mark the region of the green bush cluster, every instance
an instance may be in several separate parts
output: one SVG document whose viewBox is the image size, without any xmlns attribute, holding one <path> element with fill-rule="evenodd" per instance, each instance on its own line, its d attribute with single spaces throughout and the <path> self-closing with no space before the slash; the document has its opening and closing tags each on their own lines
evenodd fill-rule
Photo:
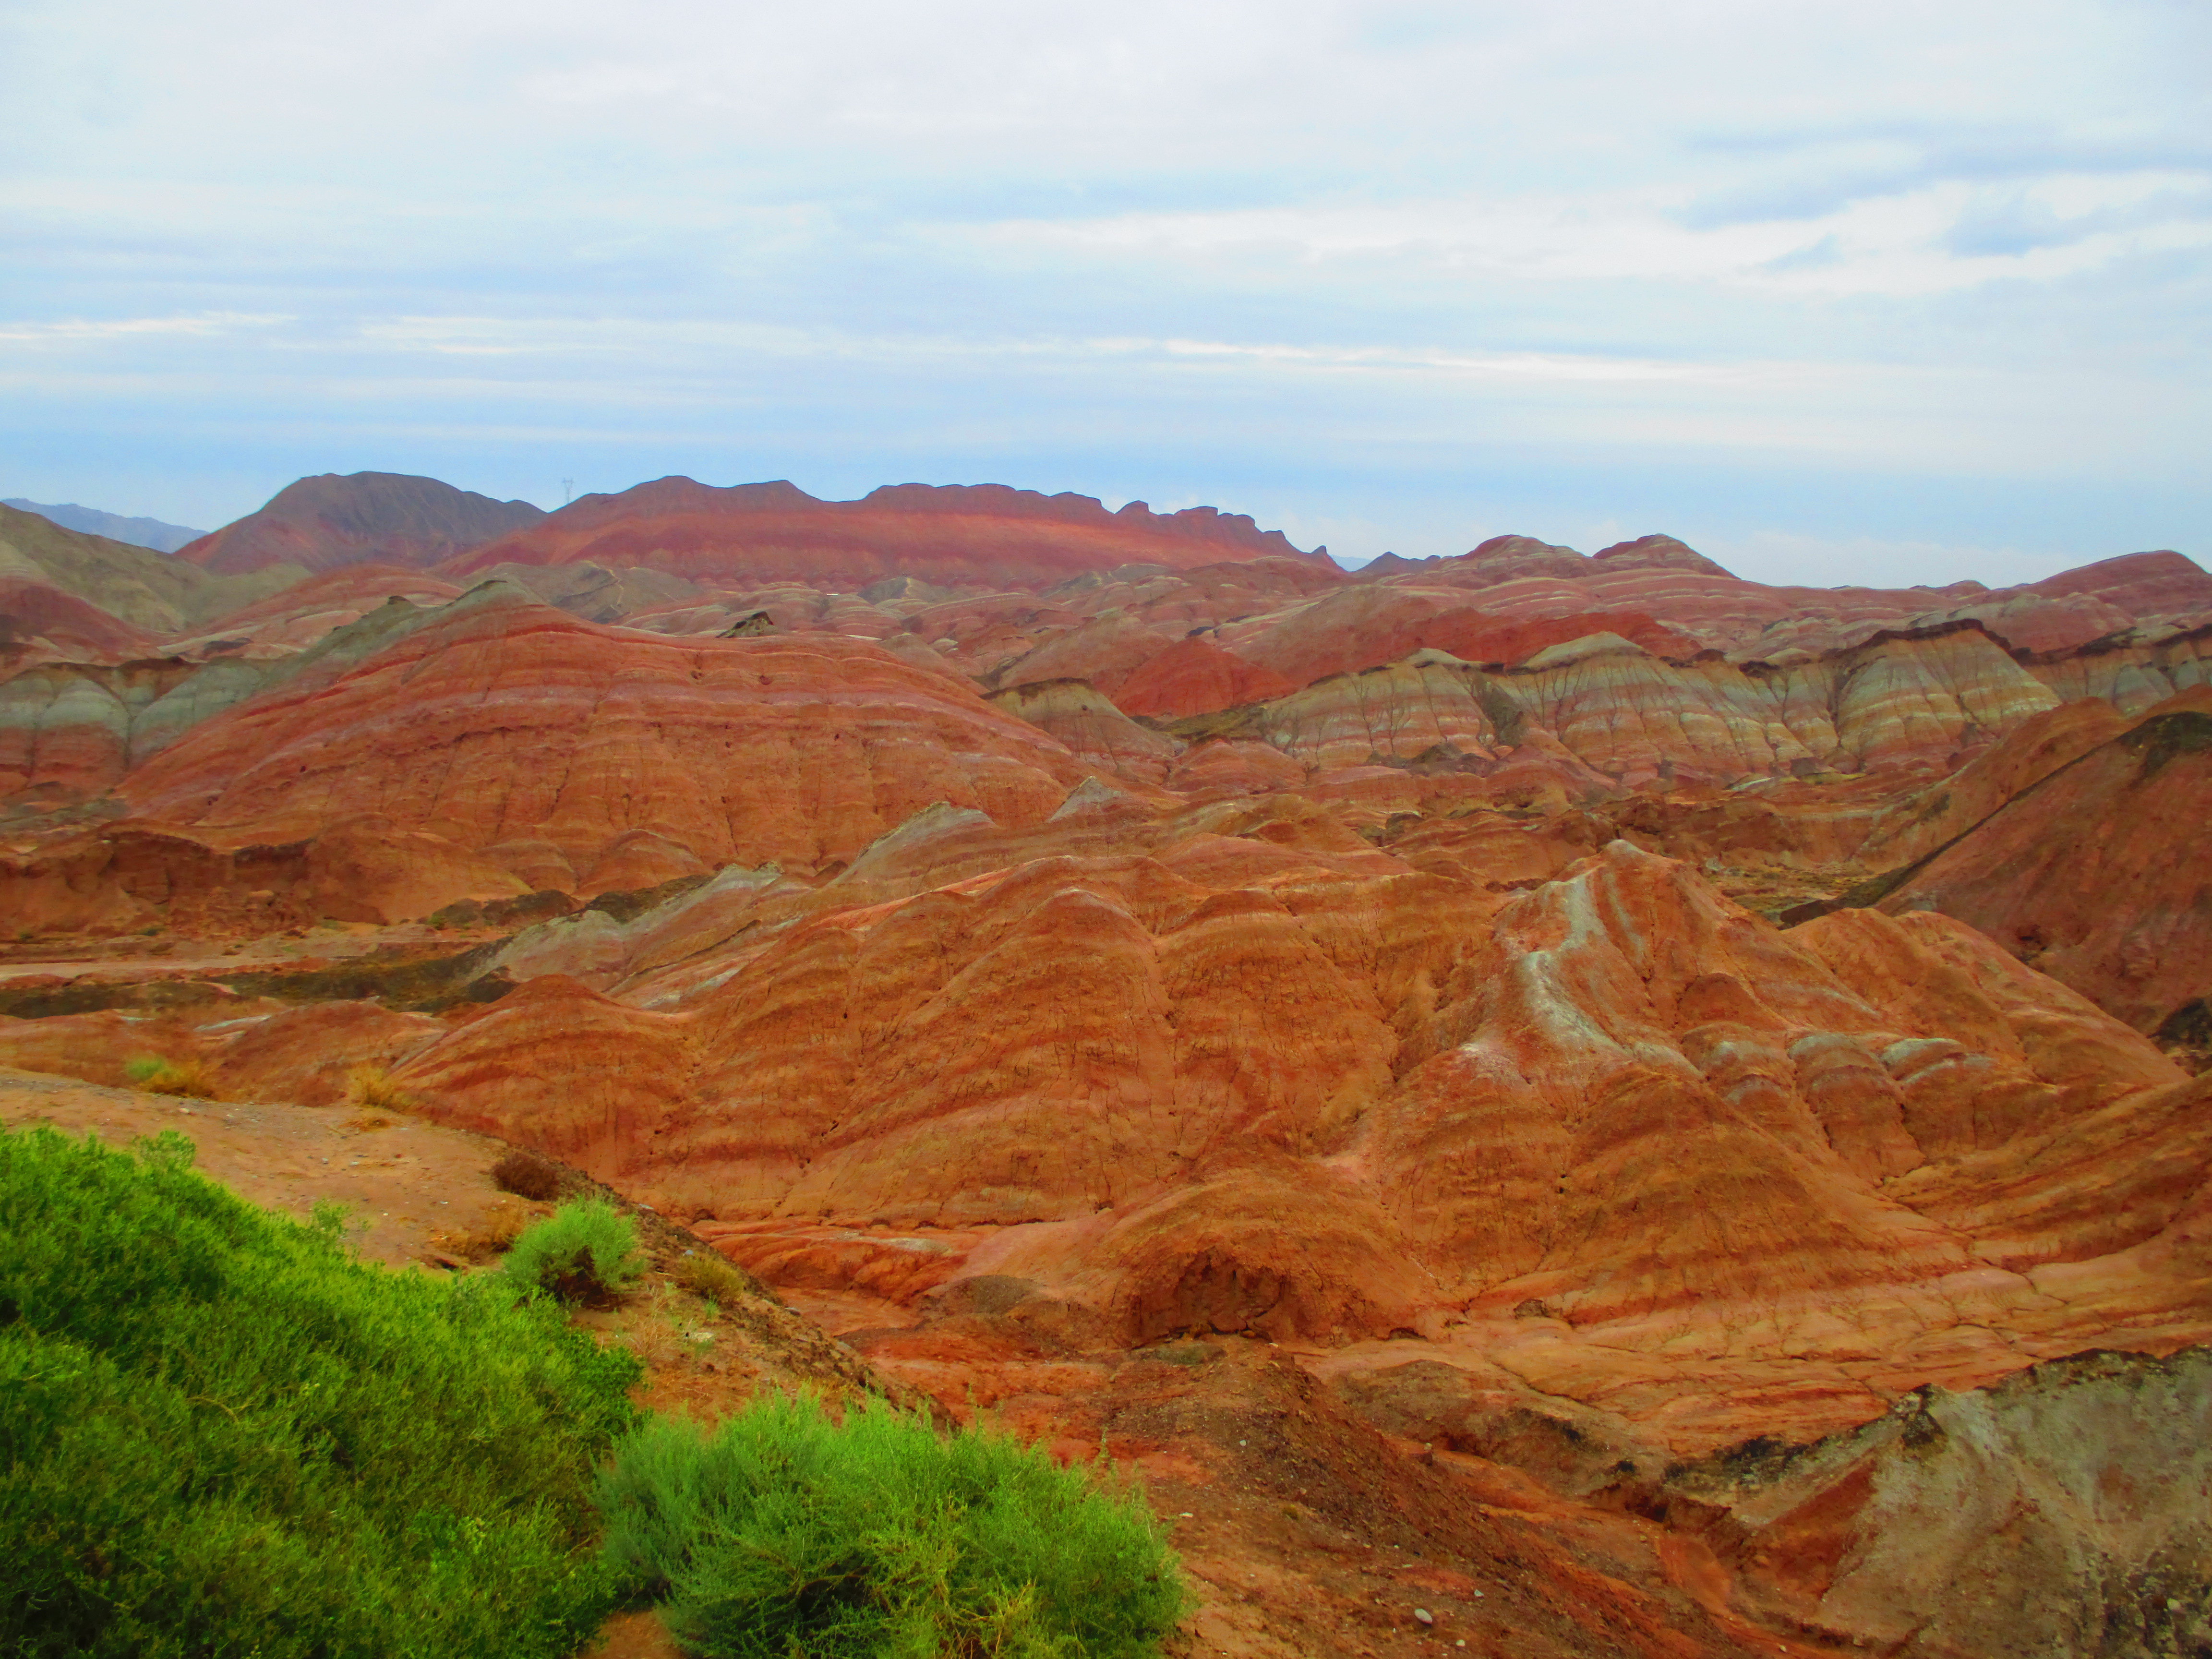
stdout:
<svg viewBox="0 0 2212 1659">
<path fill-rule="evenodd" d="M 343 1251 L 334 1212 L 308 1227 L 252 1206 L 190 1170 L 191 1143 L 167 1133 L 131 1155 L 42 1129 L 0 1136 L 0 1654 L 12 1656 L 537 1656 L 572 1651 L 595 1630 L 611 1602 L 609 1576 L 594 1553 L 593 1469 L 636 1416 L 627 1398 L 637 1361 L 568 1328 L 558 1308 L 486 1278 L 453 1282 L 362 1264 Z"/>
<path fill-rule="evenodd" d="M 583 1646 L 620 1596 L 659 1596 L 678 1638 L 699 1655 L 765 1659 L 1127 1659 L 1153 1653 L 1184 1607 L 1178 1569 L 1140 1502 L 994 1432 L 939 1437 L 927 1420 L 876 1402 L 832 1425 L 815 1401 L 765 1399 L 709 1436 L 686 1420 L 640 1420 L 627 1395 L 641 1370 L 633 1354 L 572 1329 L 552 1297 L 609 1294 L 642 1271 L 632 1223 L 601 1201 L 569 1205 L 519 1237 L 503 1272 L 450 1280 L 358 1263 L 343 1248 L 343 1210 L 319 1205 L 308 1225 L 252 1206 L 192 1172 L 190 1141 L 167 1133 L 126 1153 L 42 1129 L 0 1136 L 0 1656 L 172 1659 L 235 1654 L 245 1659 L 538 1659 Z"/>
<path fill-rule="evenodd" d="M 994 1431 L 939 1436 L 926 1419 L 873 1401 L 834 1425 L 811 1399 L 765 1398 L 709 1435 L 682 1419 L 647 1421 L 624 1442 L 602 1485 L 609 1560 L 638 1589 L 665 1598 L 663 1619 L 688 1650 L 718 1659 L 939 1659 L 939 1656 L 994 1656 L 995 1659 L 1114 1659 L 1153 1653 L 1184 1610 L 1176 1561 L 1140 1502 Z"/>
<path fill-rule="evenodd" d="M 598 1302 L 636 1284 L 646 1270 L 634 1223 L 605 1200 L 594 1199 L 563 1204 L 552 1216 L 524 1230 L 511 1246 L 503 1265 L 504 1274 L 518 1289 L 541 1289 L 566 1302 Z"/>
</svg>

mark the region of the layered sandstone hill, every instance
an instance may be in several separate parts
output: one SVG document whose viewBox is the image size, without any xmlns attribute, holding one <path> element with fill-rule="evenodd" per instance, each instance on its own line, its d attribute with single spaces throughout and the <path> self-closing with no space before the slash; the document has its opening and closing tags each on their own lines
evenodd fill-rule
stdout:
<svg viewBox="0 0 2212 1659">
<path fill-rule="evenodd" d="M 15 668 L 45 660 L 109 662 L 149 654 L 157 647 L 155 636 L 116 617 L 109 612 L 47 582 L 0 576 L 0 660 Z"/>
<path fill-rule="evenodd" d="M 425 567 L 544 517 L 540 508 L 520 501 L 500 501 L 426 477 L 375 472 L 318 476 L 289 484 L 259 510 L 180 549 L 175 557 L 212 572 L 234 574 L 287 563 L 313 574 L 357 562 Z"/>
<path fill-rule="evenodd" d="M 293 584 L 305 573 L 296 565 L 273 566 L 245 576 L 212 577 L 195 566 L 137 545 L 64 528 L 39 515 L 0 506 L 0 580 L 46 586 L 96 606 L 130 627 L 156 635 L 176 634 Z"/>
<path fill-rule="evenodd" d="M 1476 592 L 1480 610 L 1498 617 L 1533 619 L 1615 610 L 1647 615 L 1735 658 L 1775 661 L 1796 650 L 1828 651 L 1860 642 L 1874 633 L 1972 620 L 2025 651 L 2062 651 L 2111 637 L 2150 618 L 2203 617 L 2212 610 L 2212 576 L 2171 550 L 2123 556 L 2036 583 L 1993 591 L 1974 582 L 1898 590 L 1769 586 L 1741 580 L 1669 537 L 1650 536 L 1589 556 L 1516 535 L 1495 538 L 1459 558 L 1395 562 L 1388 571 L 1368 578 L 1377 587 L 1444 596 Z"/>
<path fill-rule="evenodd" d="M 1040 584 L 1087 572 L 1140 563 L 1180 568 L 1263 555 L 1327 562 L 1322 554 L 1303 555 L 1278 532 L 1260 531 L 1249 518 L 1201 507 L 1161 516 L 1138 501 L 1110 513 L 1094 498 L 1066 494 L 1050 496 L 997 486 L 890 485 L 857 501 L 822 501 L 784 481 L 718 489 L 673 476 L 617 495 L 585 496 L 538 525 L 499 537 L 453 561 L 454 574 L 476 574 L 505 563 L 535 565 L 588 562 L 615 569 L 641 564 L 683 576 L 731 582 L 798 577 L 824 588 L 858 589 L 884 579 L 913 578 L 933 583 Z"/>
<path fill-rule="evenodd" d="M 2146 1033 L 2166 1028 L 2181 1041 L 2208 1023 L 2205 998 L 2212 982 L 2212 689 L 2200 688 L 2154 707 L 2136 720 L 2086 712 L 2060 744 L 2055 731 L 2021 758 L 2014 787 L 1984 815 L 1882 879 L 1881 908 L 1891 912 L 1936 911 L 1966 921 Z M 1939 830 L 1956 823 L 1948 811 L 1930 820 Z"/>
<path fill-rule="evenodd" d="M 460 598 L 465 589 L 427 573 L 380 564 L 356 564 L 306 578 L 258 601 L 221 616 L 197 632 L 168 641 L 167 653 L 203 659 L 216 655 L 250 660 L 273 659 L 306 651 L 395 599 L 421 609 L 439 606 Z"/>
<path fill-rule="evenodd" d="M 1017 824 L 1046 816 L 1081 775 L 1063 749 L 976 695 L 866 642 L 833 635 L 684 641 L 589 624 L 496 583 L 441 610 L 401 617 L 380 650 L 293 677 L 193 728 L 131 775 L 124 796 L 139 813 L 234 843 L 309 836 L 337 821 L 369 814 L 519 867 L 552 862 L 570 890 L 590 890 L 593 869 L 629 834 L 660 836 L 690 870 L 774 859 L 811 869 L 847 859 L 933 799 L 978 807 Z"/>
<path fill-rule="evenodd" d="M 1564 752 L 1614 786 L 1895 769 L 1946 769 L 2058 698 L 1974 623 L 1905 635 L 1879 635 L 1860 645 L 1779 667 L 1741 667 L 1712 653 L 1670 661 L 1613 632 L 1595 632 L 1534 651 L 1510 670 L 1484 672 L 1446 652 L 1421 648 L 1395 662 L 1325 678 L 1249 710 L 1234 723 L 1215 719 L 1171 732 L 1255 737 L 1315 766 L 1446 761 L 1486 766 L 1533 742 Z"/>
<path fill-rule="evenodd" d="M 453 593 L 450 586 L 416 573 L 338 574 L 300 584 L 224 620 L 238 626 L 167 645 L 160 654 L 114 664 L 55 661 L 34 664 L 0 682 L 0 800 L 28 795 L 49 803 L 80 805 L 111 792 L 128 771 L 187 732 L 252 696 L 289 684 L 305 696 L 426 620 L 433 613 L 407 597 L 438 601 Z M 295 642 L 328 628 L 303 649 Z"/>
</svg>

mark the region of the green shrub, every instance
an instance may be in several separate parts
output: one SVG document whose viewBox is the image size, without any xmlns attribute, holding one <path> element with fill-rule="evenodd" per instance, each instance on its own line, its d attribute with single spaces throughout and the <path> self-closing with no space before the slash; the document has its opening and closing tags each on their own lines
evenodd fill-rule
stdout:
<svg viewBox="0 0 2212 1659">
<path fill-rule="evenodd" d="M 636 1419 L 626 1396 L 637 1362 L 567 1328 L 558 1309 L 533 1297 L 520 1308 L 495 1280 L 448 1280 L 356 1262 L 338 1243 L 344 1218 L 332 1207 L 307 1226 L 254 1207 L 191 1171 L 191 1144 L 167 1133 L 129 1154 L 41 1129 L 0 1136 L 0 1655 L 168 1659 L 223 1654 L 272 1659 L 545 1656 L 574 1650 L 610 1606 L 611 1577 L 595 1553 L 594 1464 Z"/>
<path fill-rule="evenodd" d="M 542 1289 L 567 1302 L 599 1302 L 638 1282 L 645 1267 L 634 1222 L 603 1200 L 592 1199 L 563 1204 L 553 1215 L 525 1229 L 514 1240 L 503 1265 L 503 1272 L 515 1285 Z"/>
<path fill-rule="evenodd" d="M 924 1418 L 872 1402 L 834 1425 L 814 1401 L 764 1398 L 708 1436 L 686 1419 L 652 1419 L 626 1438 L 601 1486 L 609 1560 L 635 1589 L 665 1596 L 664 1620 L 686 1648 L 714 1659 L 937 1659 L 938 1656 L 1000 1656 L 1004 1659 L 1105 1659 L 1152 1654 L 1184 1610 L 1178 1565 L 1140 1502 L 996 1432 L 967 1431 L 941 1439 Z"/>
<path fill-rule="evenodd" d="M 765 1296 L 764 1289 L 753 1275 L 710 1250 L 702 1254 L 686 1253 L 675 1260 L 669 1270 L 671 1278 L 684 1290 L 699 1297 L 720 1304 L 740 1302 L 748 1295 Z"/>
</svg>

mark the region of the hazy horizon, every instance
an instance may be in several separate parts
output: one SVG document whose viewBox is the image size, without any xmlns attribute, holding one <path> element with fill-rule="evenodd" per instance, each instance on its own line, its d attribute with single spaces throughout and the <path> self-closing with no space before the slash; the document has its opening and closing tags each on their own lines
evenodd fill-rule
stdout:
<svg viewBox="0 0 2212 1659">
<path fill-rule="evenodd" d="M 1348 559 L 1457 553 L 1507 531 L 1586 549 L 1660 530 L 1762 581 L 2009 583 L 2136 550 L 2205 547 L 2212 275 L 2212 16 L 2179 0 L 1967 0 L 1946 7 L 1591 0 L 1561 4 L 1137 3 L 1108 14 L 971 0 L 919 11 L 862 0 L 772 13 L 671 0 L 614 13 L 566 0 L 293 9 L 218 0 L 182 14 L 139 0 L 28 0 L 0 21 L 0 82 L 16 118 L 0 173 L 2 492 L 185 524 L 228 523 L 303 474 L 390 470 L 541 506 L 677 471 L 718 483 L 783 477 L 830 499 L 896 482 L 982 483 L 1237 512 Z"/>
</svg>

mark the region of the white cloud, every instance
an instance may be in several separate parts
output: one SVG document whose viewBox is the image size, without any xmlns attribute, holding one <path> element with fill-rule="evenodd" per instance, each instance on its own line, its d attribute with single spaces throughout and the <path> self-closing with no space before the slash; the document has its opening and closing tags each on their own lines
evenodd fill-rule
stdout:
<svg viewBox="0 0 2212 1659">
<path fill-rule="evenodd" d="M 1958 501 L 1999 479 L 2072 487 L 2081 515 L 2118 480 L 2149 500 L 2197 503 L 2212 351 L 2212 63 L 2199 8 L 2098 1 L 1509 0 L 1473 7 L 1404 0 L 1131 0 L 1111 9 L 1049 0 L 824 0 L 806 8 L 690 0 L 342 0 L 316 8 L 260 0 L 21 0 L 0 19 L 0 88 L 12 125 L 0 175 L 0 378 L 44 399 L 36 444 L 0 415 L 12 451 L 52 470 L 18 493 L 98 495 L 76 466 L 192 467 L 145 442 L 120 464 L 102 431 L 228 422 L 289 466 L 270 422 L 386 464 L 460 471 L 478 451 L 568 471 L 589 462 L 524 454 L 539 439 L 633 466 L 641 434 L 769 471 L 839 441 L 854 467 L 1067 465 L 1153 492 L 1222 496 L 1236 480 L 1343 478 L 1344 501 L 1279 489 L 1281 512 L 1383 542 L 1452 539 L 1489 512 L 1468 458 L 1582 480 L 1589 514 L 1608 511 L 1638 468 L 1735 469 L 1748 490 L 1783 461 L 1863 479 L 1865 526 L 1796 520 L 1786 495 L 1716 509 L 1715 521 L 1845 540 L 1947 477 Z M 1142 478 L 1174 459 L 1173 490 Z"/>
<path fill-rule="evenodd" d="M 101 319 L 70 319 L 47 322 L 0 322 L 0 341 L 23 343 L 96 343 L 163 335 L 203 337 L 285 323 L 292 319 L 281 314 L 212 313 L 185 316 L 121 318 Z"/>
</svg>

